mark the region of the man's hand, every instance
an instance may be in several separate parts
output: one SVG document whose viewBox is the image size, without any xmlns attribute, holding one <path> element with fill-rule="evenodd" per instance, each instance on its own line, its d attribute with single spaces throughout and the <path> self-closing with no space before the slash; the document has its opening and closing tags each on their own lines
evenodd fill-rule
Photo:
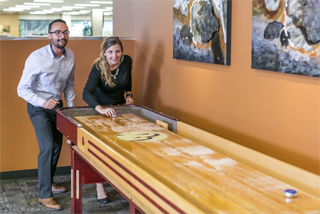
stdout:
<svg viewBox="0 0 320 214">
<path fill-rule="evenodd" d="M 43 108 L 47 109 L 51 109 L 55 107 L 59 102 L 53 99 L 51 99 L 46 101 L 45 101 L 42 106 Z"/>
</svg>

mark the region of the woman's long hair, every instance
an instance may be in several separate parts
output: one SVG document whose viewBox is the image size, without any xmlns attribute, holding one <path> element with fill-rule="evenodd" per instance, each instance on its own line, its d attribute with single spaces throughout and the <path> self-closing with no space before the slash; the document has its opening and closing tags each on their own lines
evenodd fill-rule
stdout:
<svg viewBox="0 0 320 214">
<path fill-rule="evenodd" d="M 115 85 L 115 84 L 112 79 L 111 73 L 108 62 L 107 63 L 106 57 L 104 54 L 108 48 L 109 48 L 112 46 L 117 44 L 120 45 L 122 53 L 123 53 L 123 48 L 122 43 L 118 37 L 109 37 L 104 40 L 101 46 L 101 52 L 99 58 L 97 58 L 94 62 L 97 69 L 101 71 L 101 76 L 105 81 L 106 86 L 108 84 L 110 87 L 114 87 Z M 122 54 L 120 61 L 120 63 L 123 61 L 124 55 Z"/>
</svg>

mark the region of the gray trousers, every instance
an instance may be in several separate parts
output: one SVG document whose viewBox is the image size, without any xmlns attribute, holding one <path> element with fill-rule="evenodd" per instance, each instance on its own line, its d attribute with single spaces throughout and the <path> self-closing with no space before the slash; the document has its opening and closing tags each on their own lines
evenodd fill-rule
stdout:
<svg viewBox="0 0 320 214">
<path fill-rule="evenodd" d="M 54 108 L 50 110 L 40 107 L 36 107 L 29 103 L 27 105 L 28 114 L 31 121 L 33 125 L 37 139 L 40 151 L 38 158 L 38 169 L 39 191 L 39 198 L 45 199 L 52 196 L 51 188 L 52 188 L 53 177 L 55 172 L 57 163 L 59 158 L 62 144 L 62 139 L 63 135 L 56 129 L 56 113 L 55 109 L 63 106 L 61 99 L 58 105 Z"/>
</svg>

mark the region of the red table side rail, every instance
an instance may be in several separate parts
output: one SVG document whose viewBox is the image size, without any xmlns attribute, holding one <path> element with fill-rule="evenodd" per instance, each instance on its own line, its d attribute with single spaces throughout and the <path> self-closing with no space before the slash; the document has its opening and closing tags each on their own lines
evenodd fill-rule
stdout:
<svg viewBox="0 0 320 214">
<path fill-rule="evenodd" d="M 70 140 L 73 144 L 77 145 L 77 126 L 73 123 L 65 116 L 59 111 L 57 111 L 57 128 L 62 134 L 66 136 L 68 140 Z"/>
</svg>

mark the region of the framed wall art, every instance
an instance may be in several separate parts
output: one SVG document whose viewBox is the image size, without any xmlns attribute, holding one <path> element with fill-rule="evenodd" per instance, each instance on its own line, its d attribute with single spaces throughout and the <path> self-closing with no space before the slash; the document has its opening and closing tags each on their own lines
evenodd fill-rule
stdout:
<svg viewBox="0 0 320 214">
<path fill-rule="evenodd" d="M 231 48 L 230 44 L 231 40 L 231 0 L 173 0 L 173 58 L 178 59 L 200 62 L 226 65 L 230 65 L 230 52 Z"/>
<path fill-rule="evenodd" d="M 309 76 L 320 77 L 320 47 L 319 43 L 320 39 L 320 0 L 253 0 L 252 31 L 252 68 L 256 69 Z"/>
</svg>

